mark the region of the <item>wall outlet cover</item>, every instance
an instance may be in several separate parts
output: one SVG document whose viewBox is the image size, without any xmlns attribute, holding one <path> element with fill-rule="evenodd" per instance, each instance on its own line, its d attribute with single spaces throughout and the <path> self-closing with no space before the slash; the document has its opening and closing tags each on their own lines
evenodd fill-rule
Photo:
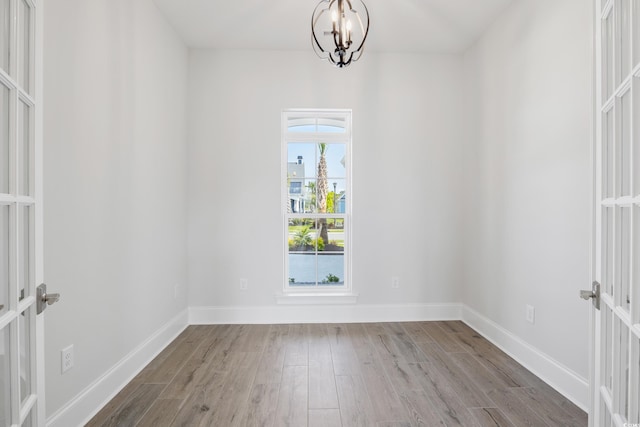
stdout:
<svg viewBox="0 0 640 427">
<path fill-rule="evenodd" d="M 71 345 L 61 350 L 61 372 L 64 374 L 74 366 L 74 347 L 75 346 Z"/>
<path fill-rule="evenodd" d="M 534 324 L 535 322 L 535 309 L 534 307 L 530 305 L 526 305 L 526 319 L 529 323 Z"/>
</svg>

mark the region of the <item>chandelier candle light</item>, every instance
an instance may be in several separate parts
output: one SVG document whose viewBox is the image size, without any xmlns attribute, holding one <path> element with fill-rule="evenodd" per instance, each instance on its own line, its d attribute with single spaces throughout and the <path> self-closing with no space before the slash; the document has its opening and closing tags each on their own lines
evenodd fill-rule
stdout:
<svg viewBox="0 0 640 427">
<path fill-rule="evenodd" d="M 369 15 L 365 3 L 360 0 L 322 0 L 316 7 L 312 16 L 312 44 L 315 52 L 322 59 L 326 59 L 339 68 L 344 68 L 361 58 L 369 28 Z M 354 5 L 358 6 L 359 11 L 355 9 Z"/>
</svg>

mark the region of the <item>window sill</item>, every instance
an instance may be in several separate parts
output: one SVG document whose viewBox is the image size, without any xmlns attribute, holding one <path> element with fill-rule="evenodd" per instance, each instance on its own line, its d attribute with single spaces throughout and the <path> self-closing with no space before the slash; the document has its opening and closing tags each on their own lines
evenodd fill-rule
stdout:
<svg viewBox="0 0 640 427">
<path fill-rule="evenodd" d="M 325 293 L 312 293 L 306 292 L 304 293 L 298 293 L 276 294 L 276 300 L 277 304 L 282 305 L 324 305 L 347 304 L 356 304 L 357 302 L 358 294 L 352 293 L 329 292 Z"/>
</svg>

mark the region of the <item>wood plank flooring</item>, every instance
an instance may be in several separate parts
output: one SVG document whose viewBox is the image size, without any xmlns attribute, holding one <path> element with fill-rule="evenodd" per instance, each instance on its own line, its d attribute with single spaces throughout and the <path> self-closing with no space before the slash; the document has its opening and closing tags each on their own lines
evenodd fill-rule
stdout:
<svg viewBox="0 0 640 427">
<path fill-rule="evenodd" d="M 108 426 L 262 426 L 323 427 L 444 426 L 587 426 L 587 415 L 561 395 L 463 323 L 451 322 L 374 323 L 366 324 L 218 325 L 189 327 L 88 423 L 89 427 Z"/>
</svg>

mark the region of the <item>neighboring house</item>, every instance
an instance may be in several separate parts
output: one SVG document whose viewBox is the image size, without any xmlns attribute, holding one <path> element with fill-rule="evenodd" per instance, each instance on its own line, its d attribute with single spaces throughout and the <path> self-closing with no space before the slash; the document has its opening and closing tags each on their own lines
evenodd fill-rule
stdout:
<svg viewBox="0 0 640 427">
<path fill-rule="evenodd" d="M 288 195 L 291 212 L 296 213 L 303 213 L 305 210 L 305 199 L 306 195 L 305 178 L 304 179 L 305 174 L 303 156 L 298 156 L 296 162 L 289 162 L 287 174 L 288 178 Z"/>
<path fill-rule="evenodd" d="M 295 162 L 288 162 L 287 170 L 288 184 L 288 198 L 289 202 L 287 208 L 289 212 L 296 213 L 312 212 L 314 209 L 314 203 L 312 196 L 313 191 L 307 187 L 305 176 L 305 168 L 303 156 L 299 155 Z M 345 192 L 339 192 L 335 213 L 345 213 Z M 340 163 L 345 167 L 345 158 L 343 157 Z"/>
<path fill-rule="evenodd" d="M 336 213 L 344 213 L 345 211 L 345 203 L 346 195 L 343 191 L 339 196 L 336 205 Z"/>
</svg>

